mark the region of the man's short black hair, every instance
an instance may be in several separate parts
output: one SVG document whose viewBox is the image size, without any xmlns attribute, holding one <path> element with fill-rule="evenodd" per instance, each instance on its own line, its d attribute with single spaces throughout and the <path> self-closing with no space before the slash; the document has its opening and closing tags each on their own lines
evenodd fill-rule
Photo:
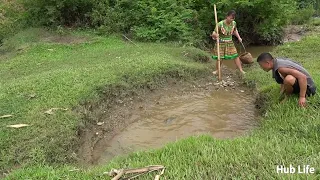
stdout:
<svg viewBox="0 0 320 180">
<path fill-rule="evenodd" d="M 265 53 L 267 52 L 263 53 L 262 53 L 258 56 L 257 61 L 258 63 L 263 61 L 272 60 L 273 58 L 271 54 L 269 53 Z"/>
</svg>

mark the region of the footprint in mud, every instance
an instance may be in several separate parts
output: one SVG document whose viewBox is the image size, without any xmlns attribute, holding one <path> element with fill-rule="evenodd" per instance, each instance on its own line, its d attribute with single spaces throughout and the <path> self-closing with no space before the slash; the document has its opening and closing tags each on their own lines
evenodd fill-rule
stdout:
<svg viewBox="0 0 320 180">
<path fill-rule="evenodd" d="M 164 120 L 165 124 L 170 124 L 177 118 L 175 117 L 171 117 L 167 118 L 165 121 Z"/>
</svg>

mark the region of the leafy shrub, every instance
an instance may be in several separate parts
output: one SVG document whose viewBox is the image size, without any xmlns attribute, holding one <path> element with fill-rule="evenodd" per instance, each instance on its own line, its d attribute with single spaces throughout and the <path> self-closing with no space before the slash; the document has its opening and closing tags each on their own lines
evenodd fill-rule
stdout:
<svg viewBox="0 0 320 180">
<path fill-rule="evenodd" d="M 10 1 L 0 0 L 0 46 L 1 46 L 3 39 L 13 34 L 23 27 L 24 23 L 23 25 L 24 13 L 23 15 L 24 10 L 22 6 L 18 3 L 15 1 Z"/>
<path fill-rule="evenodd" d="M 268 1 L 251 1 L 247 2 L 240 1 L 232 4 L 231 8 L 235 8 L 239 14 L 237 20 L 238 21 L 240 34 L 242 34 L 244 40 L 255 43 L 270 44 L 276 44 L 280 43 L 283 35 L 283 30 L 281 29 L 291 21 L 288 19 L 288 15 L 290 15 L 295 11 L 296 7 L 295 0 L 270 0 Z"/>
<path fill-rule="evenodd" d="M 309 23 L 310 23 L 314 26 L 320 26 L 320 18 L 318 17 L 314 18 L 312 18 Z"/>
<path fill-rule="evenodd" d="M 106 0 L 95 7 L 91 18 L 95 22 L 94 26 L 98 26 L 107 32 L 120 32 L 130 34 L 138 40 L 153 41 L 180 41 L 186 43 L 197 45 L 204 43 L 208 44 L 210 40 L 209 36 L 214 29 L 215 24 L 214 11 L 214 4 L 217 4 L 218 18 L 219 21 L 225 18 L 226 13 L 231 9 L 235 9 L 238 13 L 236 21 L 238 22 L 240 33 L 244 40 L 248 42 L 253 42 L 275 44 L 279 43 L 282 38 L 282 27 L 291 21 L 287 16 L 292 14 L 296 9 L 297 5 L 295 0 L 287 0 L 255 1 L 251 2 L 247 1 L 235 1 L 227 0 L 218 2 L 218 1 L 197 0 L 193 1 L 187 0 L 167 0 L 159 1 L 153 0 L 149 1 L 137 0 L 133 2 L 126 0 L 120 0 L 110 1 Z"/>
<path fill-rule="evenodd" d="M 295 12 L 291 18 L 291 23 L 295 25 L 299 25 L 307 23 L 313 15 L 314 15 L 315 11 L 312 5 L 307 6 L 309 7 L 305 7 L 301 9 L 299 9 L 296 13 Z"/>
<path fill-rule="evenodd" d="M 148 1 L 142 0 L 51 0 L 47 1 L 43 0 L 22 0 L 26 9 L 28 9 L 27 18 L 30 24 L 36 25 L 57 26 L 61 25 L 72 26 L 82 26 L 93 27 L 97 29 L 102 33 L 123 33 L 132 38 L 143 41 L 176 41 L 191 45 L 192 44 L 197 46 L 210 43 L 210 35 L 215 26 L 214 9 L 214 4 L 217 4 L 218 18 L 219 21 L 225 18 L 226 13 L 233 8 L 237 13 L 236 19 L 239 31 L 245 42 L 250 43 L 276 44 L 281 42 L 283 33 L 281 28 L 292 20 L 299 24 L 312 13 L 305 13 L 310 8 L 301 0 L 271 0 L 267 1 L 259 0 L 254 1 L 242 0 L 222 0 L 224 1 L 212 0 L 151 0 Z M 298 7 L 301 9 L 300 14 L 295 13 Z"/>
<path fill-rule="evenodd" d="M 45 25 L 50 26 L 65 25 L 70 26 L 85 25 L 89 24 L 90 20 L 90 13 L 92 12 L 92 8 L 95 1 L 87 0 L 21 0 L 26 9 L 28 9 L 27 20 L 29 24 L 36 25 Z"/>
</svg>

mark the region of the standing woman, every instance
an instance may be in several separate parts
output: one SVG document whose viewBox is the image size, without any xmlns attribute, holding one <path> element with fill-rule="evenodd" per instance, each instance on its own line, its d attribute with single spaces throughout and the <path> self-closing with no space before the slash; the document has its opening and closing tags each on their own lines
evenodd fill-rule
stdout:
<svg viewBox="0 0 320 180">
<path fill-rule="evenodd" d="M 241 43 L 243 41 L 242 40 L 238 32 L 235 20 L 236 11 L 232 10 L 227 13 L 227 14 L 226 18 L 218 23 L 218 30 L 219 34 L 215 33 L 216 29 L 213 31 L 212 35 L 211 35 L 213 39 L 217 39 L 219 36 L 220 55 L 220 59 L 223 60 L 232 60 L 234 59 L 235 64 L 242 74 L 244 74 L 240 60 L 238 56 L 237 50 L 232 40 L 232 35 L 236 36 Z M 211 57 L 215 60 L 219 59 L 218 58 L 217 53 L 217 48 L 214 48 L 214 55 Z M 214 75 L 216 75 L 218 70 L 218 61 L 216 61 L 216 71 L 213 72 Z M 222 64 L 222 60 L 220 66 L 220 68 Z"/>
</svg>

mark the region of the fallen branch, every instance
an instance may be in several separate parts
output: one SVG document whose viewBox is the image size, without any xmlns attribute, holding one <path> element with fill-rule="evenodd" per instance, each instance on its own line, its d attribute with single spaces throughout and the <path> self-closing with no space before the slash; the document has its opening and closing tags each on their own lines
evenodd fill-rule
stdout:
<svg viewBox="0 0 320 180">
<path fill-rule="evenodd" d="M 13 115 L 9 114 L 11 115 L 6 115 L 0 116 L 0 119 L 5 118 L 13 117 Z"/>
<path fill-rule="evenodd" d="M 140 48 L 141 47 L 136 44 L 126 36 L 123 34 L 121 35 L 136 46 Z"/>
<path fill-rule="evenodd" d="M 125 172 L 124 171 L 122 168 L 114 178 L 111 179 L 114 180 L 118 180 L 122 177 L 120 176 L 123 176 Z"/>
<path fill-rule="evenodd" d="M 155 180 L 159 180 L 161 175 L 165 174 L 164 173 L 165 168 L 164 167 L 159 175 L 156 175 Z"/>
<path fill-rule="evenodd" d="M 138 177 L 143 175 L 147 173 L 150 173 L 157 170 L 150 170 L 152 171 L 148 171 L 139 173 L 134 173 L 137 174 L 129 177 L 124 178 L 123 180 L 130 180 Z"/>
<path fill-rule="evenodd" d="M 7 125 L 7 127 L 16 128 L 20 128 L 28 126 L 31 126 L 27 124 L 16 124 L 14 125 Z"/>
<path fill-rule="evenodd" d="M 69 109 L 65 108 L 52 108 L 44 112 L 45 114 L 52 115 L 54 114 L 54 111 L 58 110 L 62 110 L 66 111 Z"/>
<path fill-rule="evenodd" d="M 162 171 L 159 176 L 158 174 L 156 177 L 156 179 L 159 179 L 162 174 L 164 173 L 164 169 L 165 167 L 161 165 L 151 165 L 151 166 L 140 168 L 124 169 L 116 170 L 118 169 L 113 169 L 109 172 L 108 173 L 106 172 L 103 174 L 107 174 L 111 177 L 115 177 L 111 180 L 117 180 L 121 178 L 121 176 L 125 175 L 130 174 L 138 173 L 138 175 L 135 175 L 129 178 L 124 178 L 127 179 L 132 179 L 147 173 L 155 171 L 162 170 Z"/>
</svg>

